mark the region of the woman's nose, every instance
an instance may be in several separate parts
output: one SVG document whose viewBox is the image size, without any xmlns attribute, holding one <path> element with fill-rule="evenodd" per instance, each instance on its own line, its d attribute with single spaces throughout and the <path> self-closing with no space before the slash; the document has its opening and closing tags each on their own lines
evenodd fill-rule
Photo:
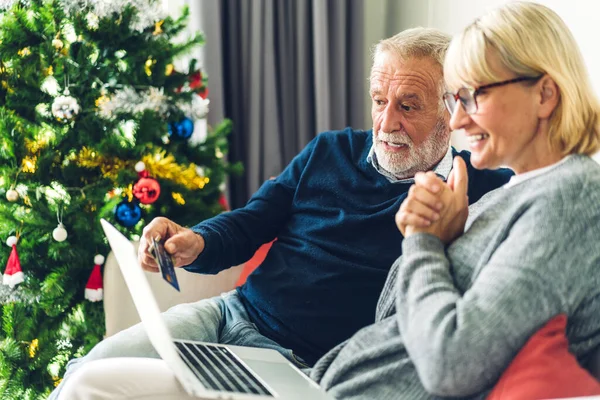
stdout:
<svg viewBox="0 0 600 400">
<path fill-rule="evenodd" d="M 450 122 L 450 126 L 452 130 L 463 129 L 468 124 L 471 119 L 469 114 L 465 110 L 464 106 L 461 102 L 457 102 L 455 109 L 451 115 Z"/>
</svg>

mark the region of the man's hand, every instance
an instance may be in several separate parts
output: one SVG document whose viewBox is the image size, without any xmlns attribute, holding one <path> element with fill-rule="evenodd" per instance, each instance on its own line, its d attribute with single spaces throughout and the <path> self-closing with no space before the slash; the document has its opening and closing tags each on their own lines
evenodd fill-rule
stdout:
<svg viewBox="0 0 600 400">
<path fill-rule="evenodd" d="M 411 189 L 406 199 L 402 204 L 396 216 L 396 224 L 405 237 L 420 232 L 425 232 L 435 235 L 446 244 L 450 243 L 463 233 L 468 213 L 468 199 L 467 195 L 468 179 L 466 165 L 461 157 L 455 157 L 454 162 L 454 167 L 446 184 L 433 173 L 419 174 L 415 176 L 415 184 Z"/>
<path fill-rule="evenodd" d="M 152 272 L 158 272 L 159 270 L 156 262 L 149 252 L 149 244 L 153 238 L 159 237 L 165 240 L 164 247 L 167 252 L 172 256 L 175 268 L 188 265 L 194 261 L 204 249 L 205 243 L 203 237 L 190 229 L 182 227 L 166 218 L 159 217 L 152 220 L 143 230 L 143 232 L 138 250 L 138 259 L 143 269 Z"/>
</svg>

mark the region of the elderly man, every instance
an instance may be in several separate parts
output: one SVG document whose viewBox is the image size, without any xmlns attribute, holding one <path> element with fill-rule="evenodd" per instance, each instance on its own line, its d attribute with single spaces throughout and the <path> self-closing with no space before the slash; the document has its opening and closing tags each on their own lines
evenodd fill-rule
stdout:
<svg viewBox="0 0 600 400">
<path fill-rule="evenodd" d="M 148 240 L 157 235 L 168 238 L 164 248 L 175 257 L 177 266 L 196 272 L 212 274 L 247 260 L 260 245 L 277 238 L 264 262 L 238 290 L 220 297 L 174 307 L 163 315 L 175 338 L 276 349 L 299 367 L 311 366 L 330 349 L 374 321 L 376 303 L 391 266 L 401 253 L 402 236 L 394 224 L 394 217 L 413 182 L 415 172 L 432 170 L 445 180 L 458 153 L 449 147 L 448 117 L 442 102 L 443 85 L 442 62 L 450 37 L 433 29 L 416 28 L 382 41 L 375 48 L 370 80 L 373 131 L 346 130 L 321 133 L 300 153 L 276 179 L 265 182 L 244 208 L 217 216 L 188 229 L 161 217 L 153 221 L 145 229 L 138 256 L 145 270 L 158 270 L 148 251 Z M 86 356 L 70 363 L 64 380 L 71 396 L 75 388 L 98 383 L 107 394 L 107 382 L 99 383 L 100 369 L 86 368 L 69 383 L 69 376 L 86 361 L 125 356 L 157 357 L 141 326 L 135 326 L 100 343 Z M 510 171 L 477 171 L 469 166 L 469 198 L 471 202 L 508 181 Z M 116 361 L 112 367 L 127 370 L 125 361 Z M 131 387 L 136 395 L 144 398 L 143 388 Z M 461 153 L 462 157 L 468 162 L 469 153 Z"/>
</svg>

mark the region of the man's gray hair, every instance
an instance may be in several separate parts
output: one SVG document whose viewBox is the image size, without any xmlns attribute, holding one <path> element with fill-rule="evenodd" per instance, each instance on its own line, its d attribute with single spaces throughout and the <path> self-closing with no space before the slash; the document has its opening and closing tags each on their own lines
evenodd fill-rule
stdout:
<svg viewBox="0 0 600 400">
<path fill-rule="evenodd" d="M 441 98 L 444 92 L 443 69 L 444 59 L 451 40 L 451 36 L 437 29 L 430 28 L 417 27 L 405 30 L 389 38 L 383 39 L 372 48 L 372 61 L 381 53 L 386 53 L 396 55 L 401 59 L 422 58 L 428 58 L 439 64 L 441 80 L 439 83 L 440 105 L 443 112 L 444 106 Z"/>
</svg>

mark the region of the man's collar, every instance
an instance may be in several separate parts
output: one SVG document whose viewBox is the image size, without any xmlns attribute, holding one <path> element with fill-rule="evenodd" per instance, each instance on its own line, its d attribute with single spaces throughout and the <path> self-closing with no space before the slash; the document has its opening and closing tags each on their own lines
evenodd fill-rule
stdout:
<svg viewBox="0 0 600 400">
<path fill-rule="evenodd" d="M 367 162 L 371 163 L 376 170 L 382 175 L 386 177 L 391 183 L 414 183 L 414 178 L 398 179 L 392 174 L 381 167 L 377 160 L 373 144 L 371 148 L 367 157 Z M 452 167 L 453 158 L 452 153 L 452 149 L 449 145 L 448 150 L 442 159 L 433 169 L 436 174 L 446 182 Z"/>
</svg>

